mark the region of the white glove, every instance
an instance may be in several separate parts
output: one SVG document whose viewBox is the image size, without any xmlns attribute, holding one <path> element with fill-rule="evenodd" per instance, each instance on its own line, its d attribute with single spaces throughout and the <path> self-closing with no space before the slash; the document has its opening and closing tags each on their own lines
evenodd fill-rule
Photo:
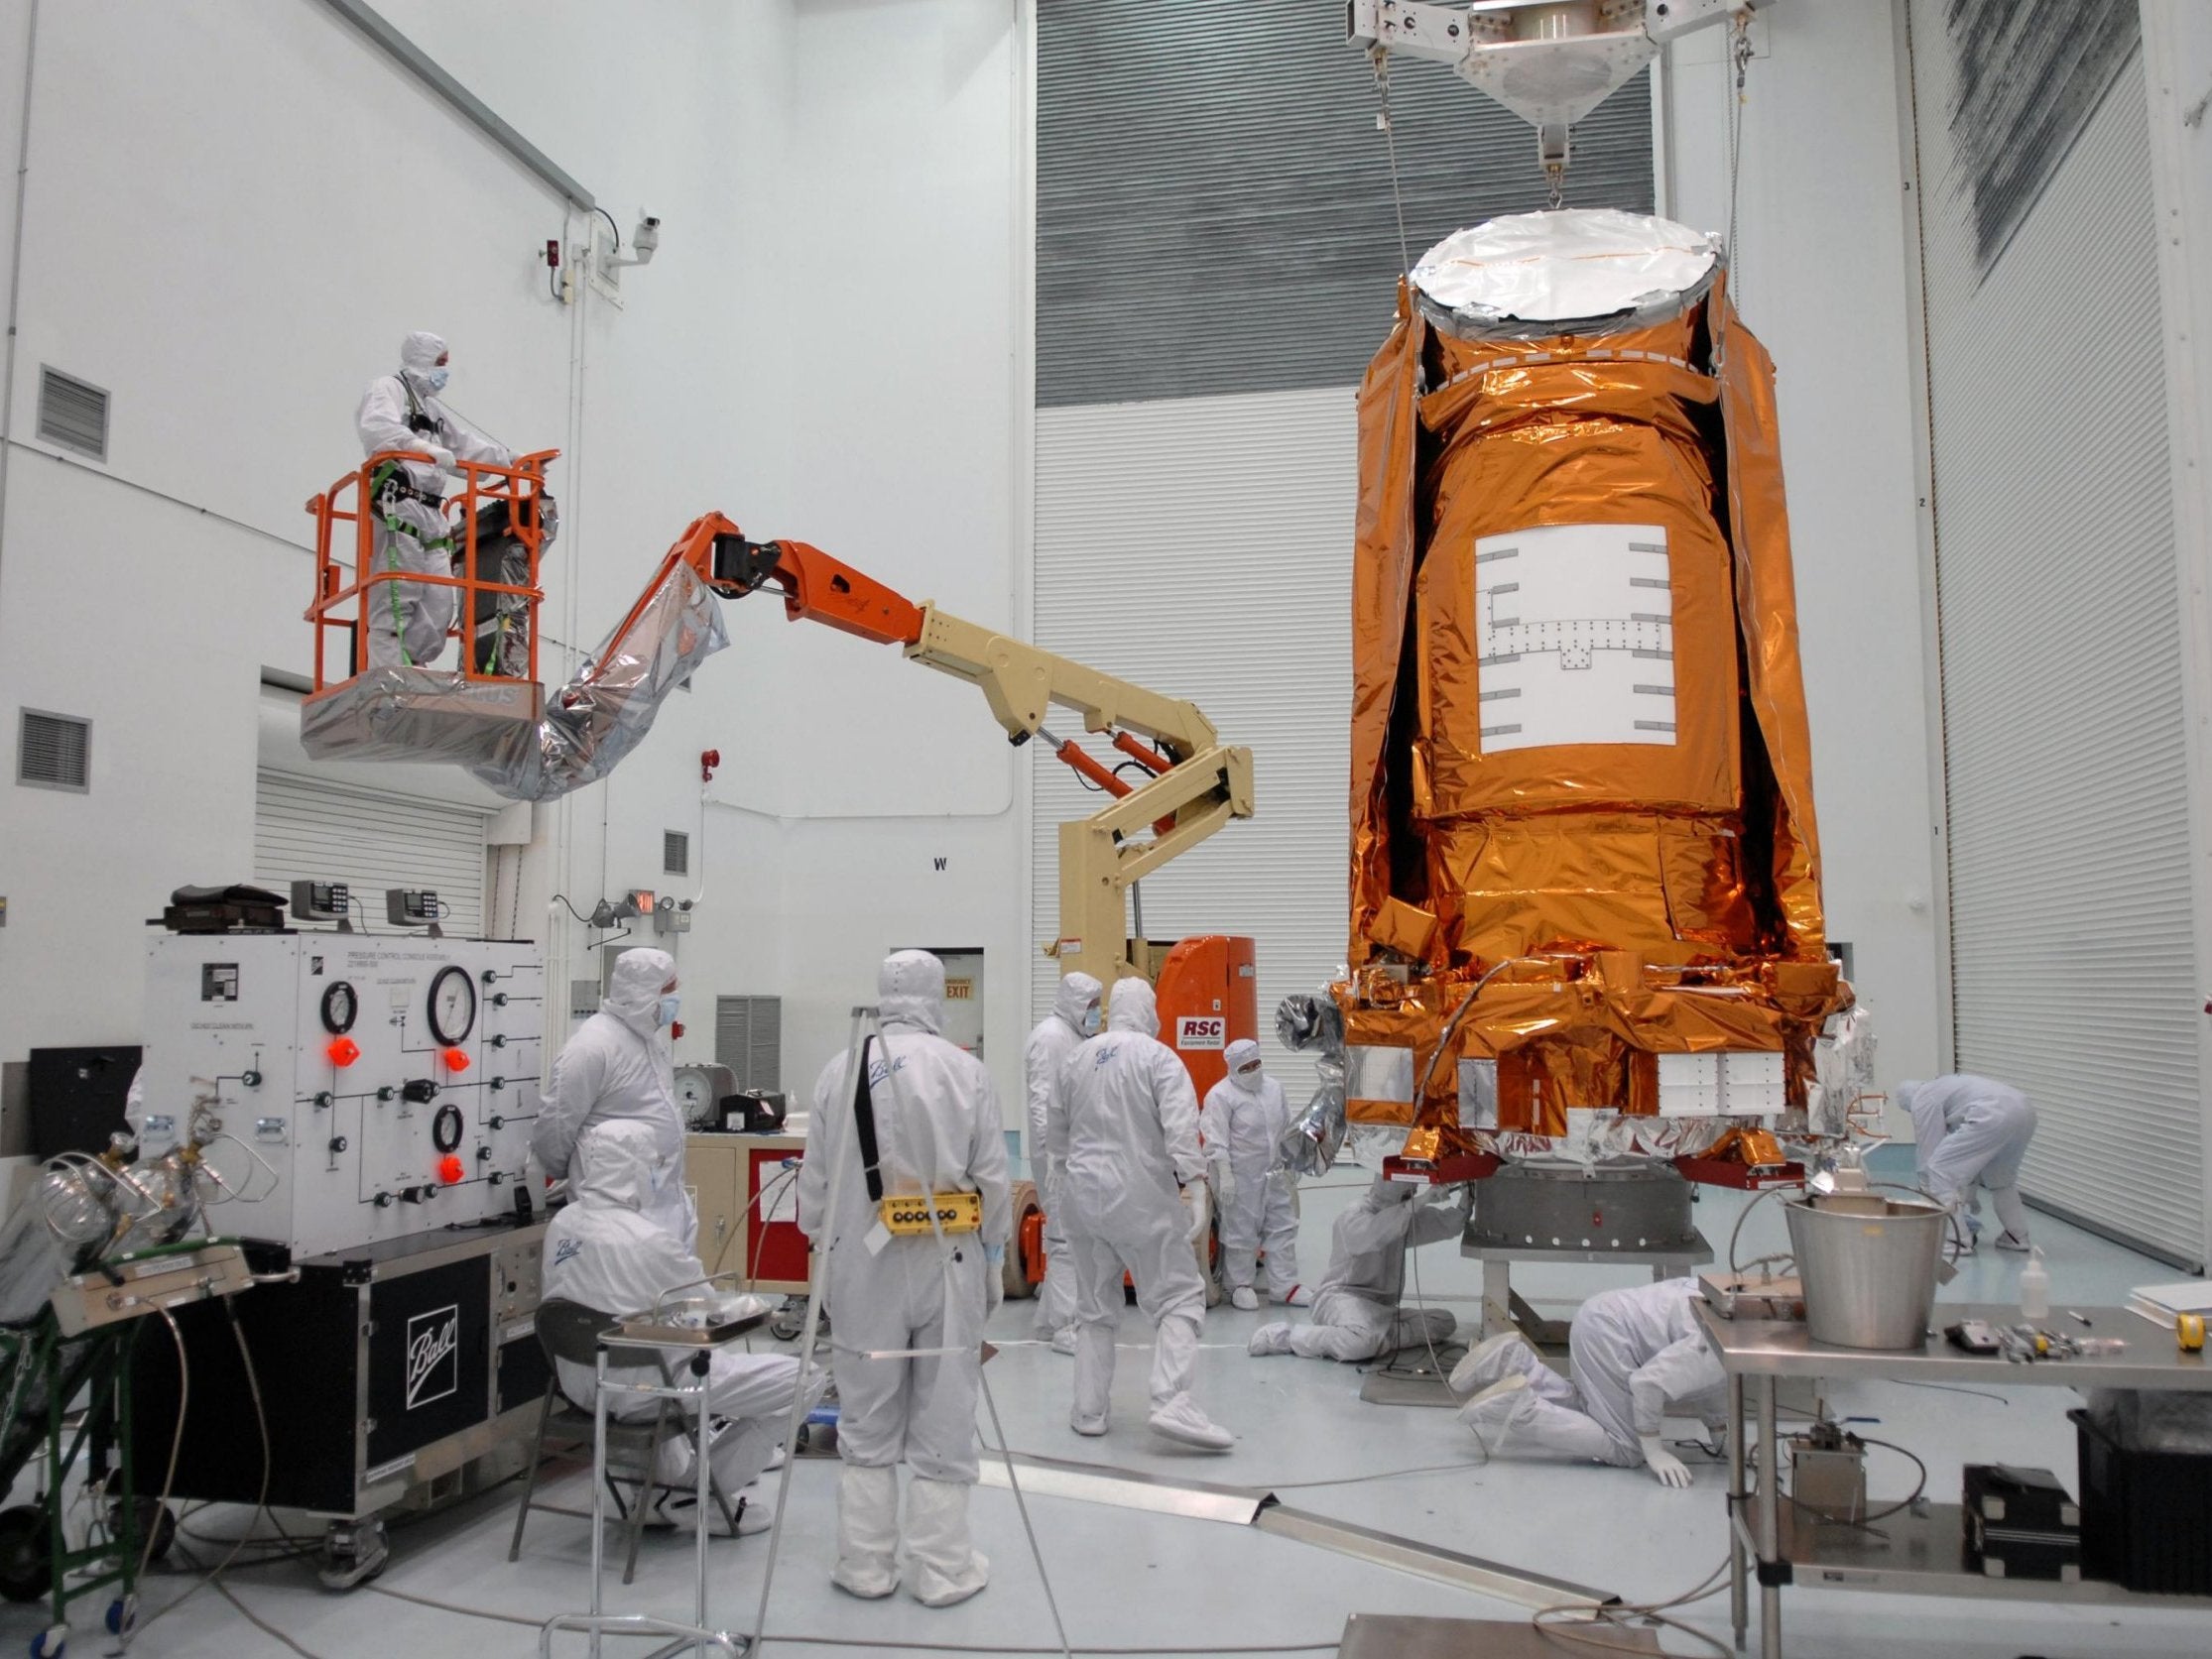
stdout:
<svg viewBox="0 0 2212 1659">
<path fill-rule="evenodd" d="M 1662 1485 L 1671 1488 L 1686 1488 L 1692 1485 L 1692 1475 L 1681 1460 L 1665 1447 L 1657 1435 L 1640 1436 L 1645 1463 L 1654 1477 Z"/>
<path fill-rule="evenodd" d="M 1188 1184 L 1183 1191 L 1183 1200 L 1190 1216 L 1189 1241 L 1194 1246 L 1206 1238 L 1210 1220 L 1207 1183 L 1202 1178 Z"/>
<path fill-rule="evenodd" d="M 433 463 L 441 473 L 451 474 L 455 472 L 455 456 L 451 450 L 437 445 L 429 445 L 428 450 Z"/>
<path fill-rule="evenodd" d="M 1005 1291 L 1004 1265 L 1005 1261 L 1005 1245 L 994 1245 L 986 1247 L 986 1312 L 988 1316 L 997 1312 L 1003 1303 Z"/>
<path fill-rule="evenodd" d="M 1233 1172 L 1226 1164 L 1218 1167 L 1212 1181 L 1217 1204 L 1225 1210 L 1235 1204 L 1237 1185 Z"/>
</svg>

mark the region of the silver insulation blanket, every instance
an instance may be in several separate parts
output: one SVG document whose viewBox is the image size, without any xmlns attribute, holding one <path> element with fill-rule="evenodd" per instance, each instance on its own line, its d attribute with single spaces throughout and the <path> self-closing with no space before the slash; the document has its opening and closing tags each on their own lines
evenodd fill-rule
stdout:
<svg viewBox="0 0 2212 1659">
<path fill-rule="evenodd" d="M 316 760 L 445 762 L 459 765 L 492 790 L 513 800 L 552 800 L 605 776 L 645 739 L 664 700 L 728 641 L 719 601 L 688 566 L 677 565 L 610 655 L 612 635 L 592 653 L 583 672 L 540 699 L 536 683 L 519 680 L 469 680 L 458 673 L 403 667 L 373 668 L 302 705 L 301 739 L 307 756 Z"/>
</svg>

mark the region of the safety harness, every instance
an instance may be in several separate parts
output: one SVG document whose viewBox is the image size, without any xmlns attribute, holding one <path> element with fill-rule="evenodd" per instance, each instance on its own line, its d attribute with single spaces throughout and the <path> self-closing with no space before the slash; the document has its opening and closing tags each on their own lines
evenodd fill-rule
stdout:
<svg viewBox="0 0 2212 1659">
<path fill-rule="evenodd" d="M 454 545 L 450 533 L 427 539 L 421 528 L 406 521 L 396 511 L 401 502 L 411 501 L 440 512 L 444 503 L 442 493 L 416 488 L 401 462 L 386 461 L 371 478 L 372 490 L 382 527 L 393 536 L 405 536 L 417 542 L 426 554 L 443 551 L 450 559 Z M 405 372 L 396 377 L 409 404 L 408 427 L 418 435 L 442 435 L 442 421 L 427 414 Z M 391 610 L 391 626 L 405 665 L 414 666 L 414 660 L 405 646 L 399 582 L 385 582 Z M 401 571 L 398 543 L 387 542 L 385 567 L 392 572 Z"/>
</svg>

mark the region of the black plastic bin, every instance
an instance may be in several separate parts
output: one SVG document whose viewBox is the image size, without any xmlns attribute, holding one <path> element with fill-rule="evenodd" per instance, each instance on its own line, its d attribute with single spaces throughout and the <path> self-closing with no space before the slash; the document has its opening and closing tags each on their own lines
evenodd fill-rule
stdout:
<svg viewBox="0 0 2212 1659">
<path fill-rule="evenodd" d="M 2116 1582 L 2131 1590 L 2145 1593 L 2212 1596 L 2212 1455 L 2125 1450 L 2093 1423 L 2086 1410 L 2076 1409 L 2067 1414 L 2077 1428 L 2083 1576 Z"/>
</svg>

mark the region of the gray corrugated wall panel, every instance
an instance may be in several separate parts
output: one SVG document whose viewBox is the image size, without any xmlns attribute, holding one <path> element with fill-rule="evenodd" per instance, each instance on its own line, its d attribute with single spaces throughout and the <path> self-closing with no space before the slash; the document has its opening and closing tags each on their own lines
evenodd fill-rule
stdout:
<svg viewBox="0 0 2212 1659">
<path fill-rule="evenodd" d="M 1039 27 L 1037 402 L 1046 408 L 1355 384 L 1389 327 L 1400 251 L 1389 169 L 1369 60 L 1343 41 L 1344 7 L 1329 0 L 1045 0 Z M 1535 210 L 1546 200 L 1532 128 L 1441 66 L 1397 59 L 1390 69 L 1408 238 L 1414 256 L 1448 233 L 1502 213 Z M 1567 202 L 1651 211 L 1654 203 L 1649 77 L 1641 73 L 1576 129 Z"/>
<path fill-rule="evenodd" d="M 366 927 L 379 934 L 386 930 L 383 891 L 392 887 L 434 889 L 450 908 L 442 926 L 453 937 L 479 937 L 484 932 L 485 815 L 478 811 L 325 785 L 302 776 L 262 769 L 257 777 L 254 880 L 285 894 L 292 880 L 345 881 L 366 909 Z"/>
<path fill-rule="evenodd" d="M 1912 0 L 1910 14 L 1922 197 L 1958 1065 L 2024 1087 L 2040 1114 L 2026 1175 L 2028 1190 L 2104 1227 L 2188 1257 L 2201 1253 L 2203 1106 L 2196 1046 L 2202 992 L 2194 945 L 2181 652 L 2145 89 L 2139 51 L 2113 75 L 2094 60 L 2082 70 L 2104 89 L 2062 148 L 2043 155 L 2030 203 L 2007 156 L 1956 147 L 1962 25 L 1987 8 L 1948 0 Z M 2037 31 L 2018 32 L 2009 49 L 1975 67 L 2042 87 L 2072 50 Z M 2028 107 L 2019 90 L 1980 84 L 1973 96 L 1996 107 Z"/>
</svg>

